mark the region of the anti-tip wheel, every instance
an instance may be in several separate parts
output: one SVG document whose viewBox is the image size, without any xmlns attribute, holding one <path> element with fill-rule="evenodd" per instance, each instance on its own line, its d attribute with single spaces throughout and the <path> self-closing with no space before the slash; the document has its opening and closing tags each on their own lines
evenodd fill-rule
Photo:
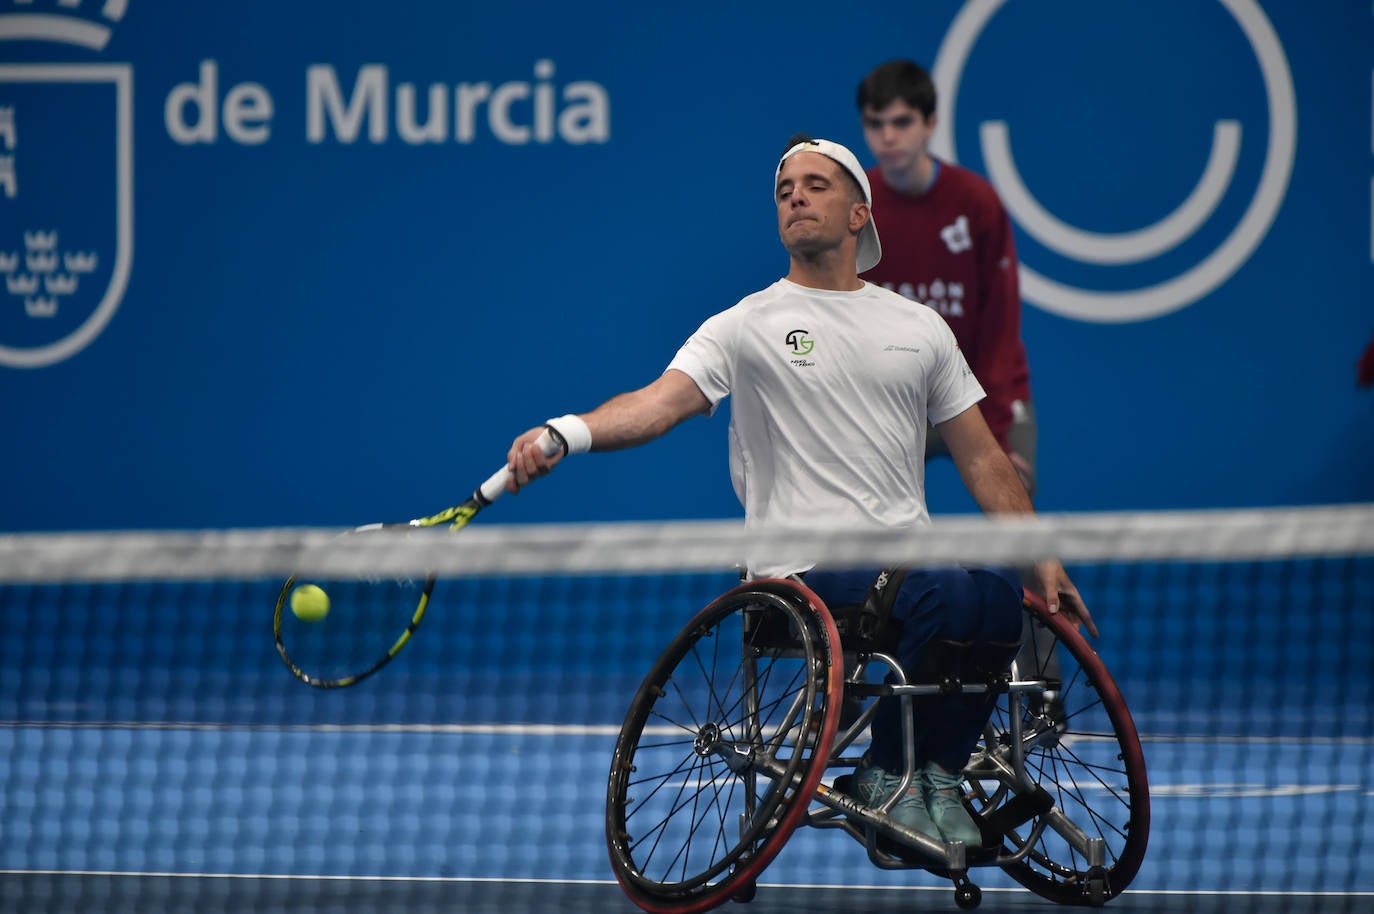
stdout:
<svg viewBox="0 0 1374 914">
<path fill-rule="evenodd" d="M 976 885 L 970 882 L 965 881 L 955 885 L 955 903 L 962 910 L 971 910 L 977 908 L 981 902 L 981 889 Z"/>
</svg>

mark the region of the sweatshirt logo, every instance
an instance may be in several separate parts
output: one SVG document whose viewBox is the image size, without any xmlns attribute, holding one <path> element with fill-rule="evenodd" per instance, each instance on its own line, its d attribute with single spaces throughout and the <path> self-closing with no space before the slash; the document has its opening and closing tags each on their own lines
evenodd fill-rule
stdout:
<svg viewBox="0 0 1374 914">
<path fill-rule="evenodd" d="M 959 254 L 972 248 L 972 239 L 967 216 L 960 214 L 954 222 L 940 229 L 940 236 L 951 253 Z"/>
</svg>

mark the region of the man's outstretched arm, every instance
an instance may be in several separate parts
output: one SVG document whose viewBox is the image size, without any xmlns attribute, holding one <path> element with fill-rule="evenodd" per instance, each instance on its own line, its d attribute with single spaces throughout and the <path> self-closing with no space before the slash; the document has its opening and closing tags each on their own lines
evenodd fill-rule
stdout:
<svg viewBox="0 0 1374 914">
<path fill-rule="evenodd" d="M 711 404 L 692 379 L 681 371 L 669 369 L 655 381 L 640 389 L 620 394 L 586 414 L 553 420 L 569 444 L 569 452 L 617 450 L 641 445 L 662 435 L 689 417 L 709 412 Z M 538 425 L 515 439 L 508 453 L 508 466 L 512 473 L 506 491 L 515 492 L 532 480 L 548 473 L 565 456 L 562 451 L 547 457 L 535 443 L 545 428 Z"/>
</svg>

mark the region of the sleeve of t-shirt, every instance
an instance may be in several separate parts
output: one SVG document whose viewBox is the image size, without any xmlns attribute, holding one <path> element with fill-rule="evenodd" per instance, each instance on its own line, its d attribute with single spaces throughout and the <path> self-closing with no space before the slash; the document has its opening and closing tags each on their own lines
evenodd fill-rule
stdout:
<svg viewBox="0 0 1374 914">
<path fill-rule="evenodd" d="M 954 333 L 942 319 L 937 321 L 938 327 L 934 349 L 937 360 L 930 379 L 927 408 L 928 421 L 934 426 L 955 417 L 984 398 L 985 392 L 974 375 L 957 343 Z"/>
<path fill-rule="evenodd" d="M 732 309 L 715 315 L 707 320 L 682 346 L 667 367 L 688 374 L 711 404 L 710 413 L 714 413 L 719 404 L 731 391 L 734 379 L 734 344 L 737 338 L 735 331 L 736 316 Z"/>
</svg>

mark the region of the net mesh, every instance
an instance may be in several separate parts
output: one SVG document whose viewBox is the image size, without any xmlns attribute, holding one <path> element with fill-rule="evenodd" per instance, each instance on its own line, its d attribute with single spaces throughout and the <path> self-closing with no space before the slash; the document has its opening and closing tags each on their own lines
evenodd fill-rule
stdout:
<svg viewBox="0 0 1374 914">
<path fill-rule="evenodd" d="M 886 536 L 856 531 L 747 531 L 731 523 L 469 528 L 456 537 L 434 531 L 360 541 L 327 529 L 0 536 L 0 906 L 10 910 L 96 910 L 132 898 L 141 909 L 227 910 L 346 907 L 463 910 L 633 910 L 612 882 L 605 845 L 606 780 L 613 744 L 632 697 L 649 668 L 695 612 L 738 582 L 737 563 L 759 552 L 797 550 L 833 565 L 977 563 L 1024 564 L 1046 554 L 1062 555 L 1102 630 L 1093 645 L 1120 687 L 1142 738 L 1153 812 L 1148 852 L 1127 896 L 1205 892 L 1251 908 L 1369 910 L 1374 899 L 1374 638 L 1374 506 L 1233 512 L 1049 516 L 1018 524 L 957 517 L 929 531 Z M 413 642 L 379 674 L 346 690 L 313 690 L 289 675 L 275 652 L 269 623 L 284 577 L 295 572 L 409 574 L 434 567 L 441 574 L 427 615 Z M 858 843 L 837 832 L 801 827 L 762 876 L 764 885 L 948 890 L 949 884 L 926 872 L 877 870 Z M 1026 893 L 994 867 L 971 872 L 982 887 Z"/>
</svg>

